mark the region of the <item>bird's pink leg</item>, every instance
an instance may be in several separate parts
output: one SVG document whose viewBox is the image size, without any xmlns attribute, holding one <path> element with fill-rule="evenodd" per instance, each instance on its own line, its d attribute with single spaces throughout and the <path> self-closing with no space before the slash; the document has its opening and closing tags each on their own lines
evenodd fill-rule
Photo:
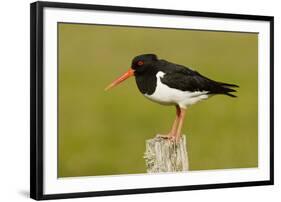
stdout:
<svg viewBox="0 0 281 202">
<path fill-rule="evenodd" d="M 180 108 L 179 122 L 178 125 L 177 130 L 175 135 L 175 139 L 177 143 L 181 135 L 181 132 L 183 125 L 186 113 L 186 109 Z"/>
<path fill-rule="evenodd" d="M 171 137 L 175 136 L 176 134 L 179 121 L 181 110 L 180 112 L 180 108 L 177 104 L 176 106 L 176 117 L 173 124 L 171 131 L 170 131 L 168 136 Z"/>
<path fill-rule="evenodd" d="M 171 131 L 166 135 L 158 135 L 158 137 L 166 138 L 171 139 L 175 139 L 177 130 L 178 124 L 180 117 L 181 110 L 179 106 L 177 104 L 176 106 L 176 117 L 173 124 Z"/>
</svg>

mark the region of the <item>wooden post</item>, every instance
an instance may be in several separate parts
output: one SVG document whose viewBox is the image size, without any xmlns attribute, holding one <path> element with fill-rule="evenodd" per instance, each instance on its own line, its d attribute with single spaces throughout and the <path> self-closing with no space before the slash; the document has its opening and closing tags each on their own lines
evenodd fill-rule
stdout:
<svg viewBox="0 0 281 202">
<path fill-rule="evenodd" d="M 168 139 L 156 136 L 155 138 L 147 140 L 146 143 L 146 150 L 144 156 L 144 157 L 146 161 L 147 172 L 149 173 L 166 172 L 170 172 L 187 171 L 188 169 L 188 158 L 186 146 L 186 138 L 183 134 L 178 143 L 175 143 Z"/>
</svg>

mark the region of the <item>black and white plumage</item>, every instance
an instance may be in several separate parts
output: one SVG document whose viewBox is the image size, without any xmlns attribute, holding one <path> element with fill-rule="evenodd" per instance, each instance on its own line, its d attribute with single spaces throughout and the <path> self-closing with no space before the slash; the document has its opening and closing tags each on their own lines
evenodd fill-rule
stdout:
<svg viewBox="0 0 281 202">
<path fill-rule="evenodd" d="M 135 76 L 137 86 L 141 93 L 147 98 L 155 102 L 166 105 L 175 105 L 177 110 L 177 116 L 172 128 L 167 137 L 177 140 L 179 138 L 185 115 L 186 108 L 191 105 L 208 98 L 213 95 L 221 94 L 233 97 L 237 96 L 230 94 L 237 91 L 231 88 L 239 87 L 236 85 L 212 80 L 189 68 L 160 59 L 159 60 L 155 54 L 143 54 L 135 57 L 132 61 L 131 69 L 108 86 L 106 89 L 110 89 L 125 80 L 131 76 Z"/>
<path fill-rule="evenodd" d="M 143 55 L 135 57 L 132 63 L 132 66 L 135 71 L 136 82 L 138 87 L 142 94 L 149 99 L 158 102 L 162 104 L 171 104 L 178 105 L 182 108 L 185 108 L 190 105 L 197 103 L 198 101 L 206 99 L 212 95 L 219 94 L 224 94 L 233 97 L 237 97 L 230 93 L 237 91 L 230 87 L 238 87 L 237 85 L 214 81 L 202 75 L 196 71 L 190 69 L 181 65 L 176 64 L 169 62 L 165 60 L 158 60 L 155 54 L 147 54 Z M 138 62 L 143 60 L 144 64 L 139 67 Z"/>
</svg>

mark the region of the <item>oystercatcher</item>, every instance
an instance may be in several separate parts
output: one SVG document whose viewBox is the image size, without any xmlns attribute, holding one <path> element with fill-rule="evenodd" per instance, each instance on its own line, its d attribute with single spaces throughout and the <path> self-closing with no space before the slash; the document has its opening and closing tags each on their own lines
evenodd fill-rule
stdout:
<svg viewBox="0 0 281 202">
<path fill-rule="evenodd" d="M 127 72 L 107 86 L 105 90 L 107 90 L 117 85 L 131 76 L 135 76 L 136 83 L 138 88 L 143 95 L 150 100 L 165 105 L 174 105 L 176 108 L 176 117 L 171 130 L 167 135 L 161 135 L 162 137 L 166 137 L 173 140 L 178 141 L 181 134 L 181 131 L 186 113 L 187 107 L 216 94 L 221 94 L 236 98 L 236 96 L 230 93 L 237 91 L 231 88 L 239 86 L 231 84 L 215 81 L 202 75 L 198 72 L 184 66 L 160 59 L 154 54 L 144 54 L 135 57 L 132 61 L 131 67 Z"/>
</svg>

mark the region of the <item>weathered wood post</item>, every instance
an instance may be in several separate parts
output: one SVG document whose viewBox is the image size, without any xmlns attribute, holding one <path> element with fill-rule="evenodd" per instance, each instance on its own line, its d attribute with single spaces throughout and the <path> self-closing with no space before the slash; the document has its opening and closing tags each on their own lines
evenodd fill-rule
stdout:
<svg viewBox="0 0 281 202">
<path fill-rule="evenodd" d="M 146 162 L 147 172 L 150 173 L 164 172 L 168 172 L 187 171 L 188 169 L 188 158 L 186 144 L 186 139 L 185 135 L 182 135 L 182 136 L 178 142 L 179 143 L 176 143 L 168 139 L 167 139 L 157 136 L 155 138 L 147 140 L 146 143 L 146 150 L 144 156 Z"/>
</svg>

